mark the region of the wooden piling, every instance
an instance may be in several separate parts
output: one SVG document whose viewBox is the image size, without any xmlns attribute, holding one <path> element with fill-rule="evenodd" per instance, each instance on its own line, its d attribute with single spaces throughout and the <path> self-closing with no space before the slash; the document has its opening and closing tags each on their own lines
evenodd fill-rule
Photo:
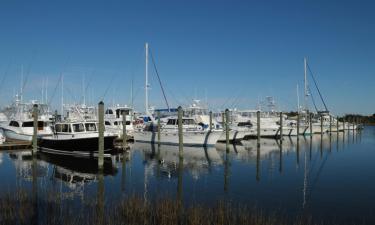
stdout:
<svg viewBox="0 0 375 225">
<path fill-rule="evenodd" d="M 98 165 L 100 169 L 103 168 L 104 162 L 104 102 L 102 101 L 100 101 L 98 105 L 99 127 L 98 131 L 99 133 L 99 138 L 98 145 L 99 143 L 98 150 L 98 154 L 99 152 L 98 159 Z"/>
<path fill-rule="evenodd" d="M 178 129 L 179 145 L 179 157 L 182 158 L 183 156 L 183 126 L 182 121 L 183 111 L 181 106 L 179 106 L 178 109 Z"/>
<path fill-rule="evenodd" d="M 345 133 L 346 126 L 345 125 L 345 117 L 343 117 L 343 132 Z"/>
<path fill-rule="evenodd" d="M 260 132 L 261 134 L 260 119 L 260 111 L 257 111 L 257 146 L 260 146 L 260 139 L 261 135 Z"/>
<path fill-rule="evenodd" d="M 312 118 L 312 114 L 309 113 L 309 120 L 310 132 L 310 136 L 312 139 L 313 133 L 313 129 Z"/>
<path fill-rule="evenodd" d="M 33 153 L 36 153 L 37 151 L 37 140 L 38 124 L 38 106 L 39 105 L 35 104 L 33 106 L 33 134 L 32 141 L 33 149 Z"/>
<path fill-rule="evenodd" d="M 122 129 L 123 133 L 123 147 L 124 149 L 127 148 L 127 139 L 126 124 L 126 114 L 124 110 L 122 113 L 122 121 L 123 131 Z"/>
<path fill-rule="evenodd" d="M 331 136 L 332 130 L 332 117 L 333 116 L 329 115 L 329 119 L 330 117 L 329 121 L 330 125 L 329 123 L 329 130 Z"/>
<path fill-rule="evenodd" d="M 212 123 L 212 111 L 210 111 L 209 114 L 209 124 L 210 122 L 209 126 L 210 132 L 213 128 Z"/>
<path fill-rule="evenodd" d="M 337 133 L 339 132 L 339 118 L 337 115 L 336 119 Z"/>
<path fill-rule="evenodd" d="M 297 142 L 299 140 L 300 128 L 300 114 L 301 113 L 297 112 Z"/>
<path fill-rule="evenodd" d="M 320 115 L 321 125 L 321 135 L 323 135 L 323 115 Z"/>
<path fill-rule="evenodd" d="M 226 142 L 226 148 L 228 152 L 229 149 L 229 111 L 227 108 L 225 111 L 225 126 Z"/>
</svg>

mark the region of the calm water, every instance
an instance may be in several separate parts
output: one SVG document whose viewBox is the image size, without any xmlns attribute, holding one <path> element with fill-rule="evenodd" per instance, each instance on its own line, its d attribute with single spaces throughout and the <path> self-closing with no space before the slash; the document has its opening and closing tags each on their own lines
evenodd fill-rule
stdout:
<svg viewBox="0 0 375 225">
<path fill-rule="evenodd" d="M 257 149 L 256 140 L 243 141 L 242 145 L 231 146 L 227 153 L 224 145 L 218 145 L 212 149 L 185 147 L 183 160 L 179 161 L 177 146 L 161 146 L 135 143 L 129 153 L 114 156 L 110 159 L 106 159 L 104 173 L 104 195 L 106 205 L 130 195 L 139 195 L 148 200 L 167 196 L 182 199 L 185 204 L 197 203 L 211 205 L 222 199 L 251 206 L 255 205 L 266 211 L 278 210 L 288 215 L 310 214 L 316 218 L 361 221 L 365 218 L 366 222 L 375 222 L 375 127 L 367 127 L 361 132 L 350 132 L 328 135 L 308 137 L 299 139 L 286 137 L 282 143 L 272 139 L 261 139 L 261 149 Z M 96 160 L 59 157 L 38 153 L 37 170 L 33 176 L 37 178 L 38 198 L 47 198 L 46 193 L 54 193 L 66 201 L 79 207 L 86 202 L 95 201 L 98 191 L 99 178 Z M 0 197 L 15 190 L 32 189 L 33 181 L 32 165 L 33 161 L 29 151 L 0 152 Z"/>
</svg>

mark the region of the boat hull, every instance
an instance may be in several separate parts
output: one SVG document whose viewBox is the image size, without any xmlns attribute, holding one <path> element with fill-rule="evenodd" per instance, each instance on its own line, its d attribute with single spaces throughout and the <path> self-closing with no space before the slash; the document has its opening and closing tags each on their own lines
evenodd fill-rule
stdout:
<svg viewBox="0 0 375 225">
<path fill-rule="evenodd" d="M 235 141 L 239 141 L 243 139 L 247 133 L 246 131 L 230 130 L 229 133 L 229 141 L 231 142 Z M 226 132 L 224 131 L 223 130 L 222 134 L 218 140 L 218 142 L 225 142 L 226 140 Z"/>
<path fill-rule="evenodd" d="M 32 135 L 18 133 L 12 130 L 6 129 L 3 128 L 4 132 L 4 134 L 7 140 L 9 141 L 13 140 L 28 141 L 32 141 Z"/>
<path fill-rule="evenodd" d="M 260 136 L 262 137 L 269 138 L 273 138 L 278 136 L 279 134 L 279 128 L 261 128 L 260 131 Z M 257 137 L 257 128 L 253 128 L 249 130 L 246 135 L 245 138 L 253 138 Z"/>
<path fill-rule="evenodd" d="M 222 131 L 211 131 L 193 132 L 189 131 L 183 133 L 183 146 L 214 146 L 222 134 Z M 157 143 L 169 145 L 178 145 L 179 143 L 178 132 L 160 132 L 160 142 L 158 142 L 158 133 L 151 131 L 134 131 L 134 139 L 136 142 Z"/>
<path fill-rule="evenodd" d="M 38 138 L 38 148 L 41 152 L 45 152 L 57 154 L 68 155 L 96 156 L 98 152 L 99 138 L 97 137 L 75 138 L 73 137 L 69 139 L 64 139 L 66 138 L 59 139 L 55 137 L 50 137 Z M 114 141 L 117 136 L 104 136 L 104 152 L 108 152 L 114 149 Z"/>
</svg>

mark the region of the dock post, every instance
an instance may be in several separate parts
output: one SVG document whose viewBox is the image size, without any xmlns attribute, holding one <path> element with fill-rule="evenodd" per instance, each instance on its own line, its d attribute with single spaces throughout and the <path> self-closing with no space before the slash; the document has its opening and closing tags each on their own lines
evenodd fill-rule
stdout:
<svg viewBox="0 0 375 225">
<path fill-rule="evenodd" d="M 283 135 L 283 113 L 284 112 L 280 111 L 280 140 L 282 143 Z"/>
<path fill-rule="evenodd" d="M 33 154 L 37 152 L 37 140 L 38 124 L 38 106 L 39 105 L 35 104 L 33 106 L 33 135 L 32 140 L 33 150 Z"/>
<path fill-rule="evenodd" d="M 226 134 L 225 132 L 226 136 L 226 149 L 228 152 L 229 148 L 229 111 L 227 108 L 225 111 L 225 130 Z"/>
<path fill-rule="evenodd" d="M 299 140 L 300 128 L 300 114 L 301 113 L 297 112 L 297 142 Z"/>
<path fill-rule="evenodd" d="M 353 116 L 352 118 L 352 129 L 354 132 L 355 128 L 355 120 Z M 354 136 L 354 133 L 353 134 Z"/>
<path fill-rule="evenodd" d="M 99 169 L 103 168 L 104 162 L 104 102 L 102 101 L 100 101 L 98 105 L 99 124 L 99 128 L 98 130 L 99 134 L 99 138 L 98 145 L 99 143 L 98 150 L 98 154 L 99 152 L 98 159 L 98 163 Z"/>
<path fill-rule="evenodd" d="M 313 132 L 313 127 L 312 118 L 312 114 L 309 113 L 309 119 L 310 133 L 310 138 L 312 138 Z"/>
<path fill-rule="evenodd" d="M 161 136 L 160 134 L 161 130 L 160 115 L 160 111 L 157 111 L 157 115 L 158 119 L 157 124 L 158 129 L 157 130 L 158 134 L 157 132 L 158 143 L 160 146 Z"/>
<path fill-rule="evenodd" d="M 321 135 L 323 135 L 323 115 L 320 115 L 321 125 Z"/>
<path fill-rule="evenodd" d="M 343 117 L 343 131 L 345 134 L 345 127 L 346 129 L 345 122 L 345 117 Z"/>
<path fill-rule="evenodd" d="M 332 130 L 332 117 L 333 116 L 329 115 L 330 118 L 329 123 L 330 121 L 329 130 L 331 136 Z"/>
<path fill-rule="evenodd" d="M 127 147 L 127 138 L 126 123 L 126 114 L 124 110 L 122 113 L 122 117 L 123 133 L 123 149 L 126 149 Z"/>
<path fill-rule="evenodd" d="M 182 119 L 183 111 L 181 106 L 179 106 L 178 109 L 178 129 L 179 145 L 179 157 L 182 158 L 183 156 L 183 128 Z"/>
<path fill-rule="evenodd" d="M 210 111 L 209 114 L 209 124 L 210 122 L 209 126 L 210 132 L 212 129 L 212 111 Z"/>
<path fill-rule="evenodd" d="M 56 124 L 57 120 L 58 114 L 56 109 L 54 113 L 55 122 Z"/>
<path fill-rule="evenodd" d="M 336 119 L 337 133 L 337 146 L 338 146 L 339 132 L 339 118 L 337 115 Z"/>
<path fill-rule="evenodd" d="M 261 130 L 260 123 L 260 111 L 257 111 L 257 146 L 260 146 L 260 139 L 261 133 L 260 135 Z"/>
</svg>

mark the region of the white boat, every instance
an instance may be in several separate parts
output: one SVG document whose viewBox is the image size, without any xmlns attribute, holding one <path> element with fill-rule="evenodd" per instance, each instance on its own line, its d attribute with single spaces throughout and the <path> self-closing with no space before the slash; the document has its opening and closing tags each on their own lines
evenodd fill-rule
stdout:
<svg viewBox="0 0 375 225">
<path fill-rule="evenodd" d="M 210 118 L 209 114 L 208 109 L 200 104 L 200 100 L 194 100 L 193 99 L 194 103 L 188 107 L 187 108 L 184 112 L 184 114 L 190 117 L 191 117 L 206 130 L 210 129 Z M 229 121 L 229 135 L 228 140 L 231 142 L 241 141 L 245 136 L 247 131 L 248 130 L 244 127 L 240 127 L 242 128 L 237 127 L 233 121 Z M 212 123 L 211 125 L 213 130 L 218 131 L 223 131 L 222 134 L 218 140 L 220 142 L 225 142 L 226 140 L 226 134 L 224 125 L 219 123 L 216 119 L 212 118 Z"/>
<path fill-rule="evenodd" d="M 32 141 L 34 120 L 32 116 L 33 105 L 36 104 L 38 105 L 38 136 L 47 136 L 52 135 L 52 131 L 50 127 L 51 119 L 50 121 L 50 117 L 47 113 L 46 115 L 47 105 L 38 103 L 37 101 L 32 101 L 29 103 L 22 103 L 16 95 L 16 100 L 14 104 L 9 107 L 5 108 L 5 113 L 9 119 L 9 121 L 4 121 L 0 123 L 0 128 L 2 128 L 5 136 L 9 141 L 11 140 Z"/>
<path fill-rule="evenodd" d="M 118 106 L 109 107 L 105 112 L 104 118 L 105 122 L 105 129 L 111 133 L 115 133 L 118 137 L 122 137 L 123 133 L 123 122 L 122 113 L 124 112 L 126 116 L 126 132 L 129 139 L 133 138 L 134 127 L 133 126 L 133 111 L 131 107 L 116 105 Z"/>
<path fill-rule="evenodd" d="M 272 117 L 269 113 L 261 112 L 260 117 L 260 136 L 263 137 L 278 137 L 280 134 L 279 117 L 273 116 Z M 240 110 L 242 111 L 238 111 L 237 119 L 238 123 L 247 121 L 250 125 L 250 130 L 249 128 L 246 134 L 246 137 L 252 138 L 257 137 L 257 110 Z M 283 127 L 283 134 L 287 134 L 292 129 L 288 127 Z"/>
<path fill-rule="evenodd" d="M 158 136 L 157 127 L 152 122 L 147 125 L 144 129 L 134 131 L 134 139 L 136 142 L 140 142 L 157 143 L 171 145 L 178 145 L 179 143 L 177 117 L 173 116 L 167 118 L 167 122 L 161 126 L 160 131 L 160 142 L 158 142 Z M 215 145 L 218 140 L 223 132 L 215 130 L 204 130 L 202 126 L 196 124 L 193 118 L 184 117 L 182 118 L 183 128 L 183 144 L 186 146 L 211 146 Z"/>
<path fill-rule="evenodd" d="M 6 140 L 6 138 L 4 134 L 2 129 L 0 127 L 0 144 L 3 144 Z"/>
<path fill-rule="evenodd" d="M 166 118 L 162 126 L 154 130 L 156 122 L 154 117 L 150 112 L 150 108 L 148 100 L 148 89 L 149 85 L 148 80 L 148 43 L 145 44 L 145 88 L 145 111 L 146 115 L 152 120 L 142 128 L 134 131 L 134 141 L 139 142 L 158 143 L 157 134 L 157 129 L 160 129 L 160 144 L 164 144 L 175 145 L 179 144 L 177 120 L 177 117 L 170 117 Z M 222 131 L 208 130 L 203 130 L 203 127 L 197 124 L 193 118 L 182 118 L 183 126 L 183 144 L 189 146 L 209 146 L 214 145 L 222 134 Z M 161 118 L 157 118 L 161 121 L 162 123 Z"/>
</svg>

